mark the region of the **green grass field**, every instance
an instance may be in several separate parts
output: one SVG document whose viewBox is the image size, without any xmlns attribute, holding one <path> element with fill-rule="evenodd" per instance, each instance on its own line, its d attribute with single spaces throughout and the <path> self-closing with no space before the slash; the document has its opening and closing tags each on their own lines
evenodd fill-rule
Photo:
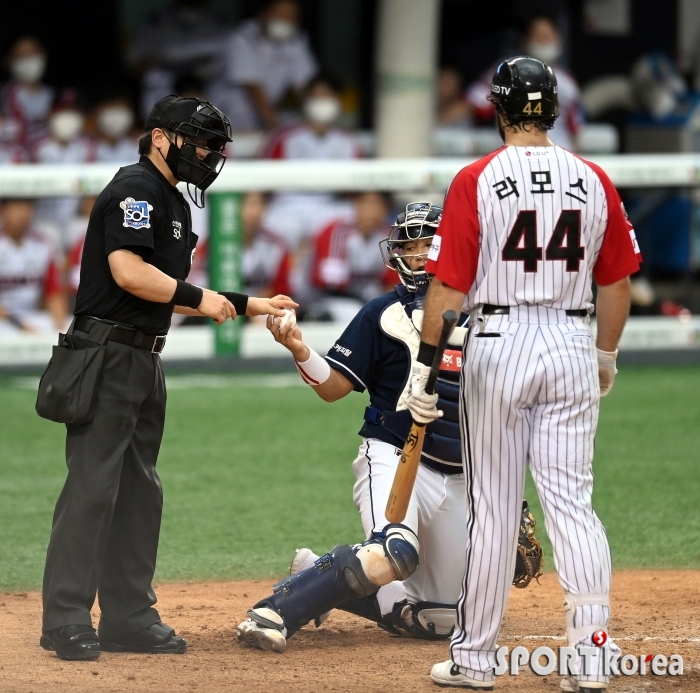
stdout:
<svg viewBox="0 0 700 693">
<path fill-rule="evenodd" d="M 355 455 L 365 396 L 354 394 L 332 406 L 324 403 L 307 387 L 293 386 L 297 375 L 262 375 L 259 383 L 251 376 L 176 376 L 170 382 L 167 425 L 158 468 L 166 491 L 157 578 L 161 581 L 282 576 L 296 547 L 308 545 L 320 552 L 340 543 L 362 540 L 361 526 L 353 506 L 351 461 Z M 610 538 L 615 568 L 700 568 L 700 367 L 622 368 L 612 395 L 604 401 L 596 447 L 594 504 Z M 26 379 L 3 378 L 0 387 L 0 590 L 39 588 L 54 503 L 65 477 L 63 427 L 38 418 L 33 410 L 35 393 Z M 530 480 L 526 494 L 538 519 L 543 518 Z M 548 568 L 552 569 L 551 552 L 545 539 Z"/>
</svg>

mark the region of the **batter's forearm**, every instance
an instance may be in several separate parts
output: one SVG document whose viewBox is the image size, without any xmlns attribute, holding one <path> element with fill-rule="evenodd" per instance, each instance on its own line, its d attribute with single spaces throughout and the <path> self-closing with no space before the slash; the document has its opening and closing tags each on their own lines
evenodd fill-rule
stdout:
<svg viewBox="0 0 700 693">
<path fill-rule="evenodd" d="M 596 304 L 597 337 L 596 342 L 598 348 L 604 351 L 612 352 L 616 350 L 629 313 L 630 303 L 630 287 L 629 276 L 617 282 L 606 286 L 599 286 Z"/>
<path fill-rule="evenodd" d="M 449 309 L 454 310 L 459 316 L 461 312 L 465 294 L 443 283 L 435 277 L 431 282 L 426 298 L 425 311 L 421 335 L 421 341 L 432 346 L 437 346 L 443 324 L 442 315 L 444 311 Z"/>
</svg>

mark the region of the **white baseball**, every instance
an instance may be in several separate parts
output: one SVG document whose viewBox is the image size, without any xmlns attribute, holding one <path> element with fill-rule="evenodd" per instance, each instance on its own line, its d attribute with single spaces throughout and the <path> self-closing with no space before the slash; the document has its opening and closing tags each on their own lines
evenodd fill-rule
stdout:
<svg viewBox="0 0 700 693">
<path fill-rule="evenodd" d="M 279 322 L 279 327 L 280 329 L 284 327 L 289 323 L 296 324 L 296 317 L 294 311 L 290 309 L 285 309 L 284 313 L 286 313 L 282 317 L 277 319 Z"/>
</svg>

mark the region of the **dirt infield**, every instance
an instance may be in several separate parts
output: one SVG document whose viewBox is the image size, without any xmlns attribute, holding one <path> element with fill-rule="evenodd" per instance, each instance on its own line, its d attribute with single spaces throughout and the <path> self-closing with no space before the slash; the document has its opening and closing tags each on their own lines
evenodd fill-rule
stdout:
<svg viewBox="0 0 700 693">
<path fill-rule="evenodd" d="M 428 674 L 432 664 L 448 657 L 446 644 L 396 638 L 351 615 L 336 611 L 321 629 L 305 628 L 291 640 L 284 656 L 244 648 L 235 642 L 235 626 L 249 607 L 269 591 L 270 582 L 243 581 L 227 583 L 167 584 L 157 588 L 162 618 L 186 637 L 191 647 L 186 655 L 164 656 L 104 654 L 95 663 L 64 662 L 39 647 L 41 602 L 39 593 L 0 594 L 0 690 L 36 693 L 106 691 L 243 691 L 312 692 L 323 691 L 390 692 L 437 691 Z M 700 691 L 700 573 L 688 571 L 632 571 L 615 573 L 612 598 L 614 618 L 611 630 L 624 652 L 634 654 L 682 654 L 686 670 L 682 677 L 631 676 L 615 679 L 608 690 L 621 692 Z M 531 651 L 540 644 L 555 648 L 563 644 L 564 619 L 561 607 L 562 594 L 554 575 L 548 574 L 528 590 L 513 590 L 499 644 L 512 648 L 523 644 Z M 529 672 L 517 677 L 499 676 L 495 690 L 533 692 L 559 690 L 559 676 L 540 678 Z"/>
</svg>

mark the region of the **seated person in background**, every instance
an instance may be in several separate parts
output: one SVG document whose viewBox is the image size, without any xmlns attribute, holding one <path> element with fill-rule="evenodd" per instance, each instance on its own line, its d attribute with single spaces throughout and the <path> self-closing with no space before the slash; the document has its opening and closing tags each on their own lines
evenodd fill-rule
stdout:
<svg viewBox="0 0 700 693">
<path fill-rule="evenodd" d="M 133 127 L 135 118 L 132 104 L 127 96 L 118 92 L 103 97 L 96 105 L 94 112 L 96 131 L 96 161 L 126 164 L 138 162 L 138 137 L 133 135 Z"/>
<path fill-rule="evenodd" d="M 281 122 L 280 105 L 290 89 L 300 97 L 302 88 L 317 71 L 317 64 L 309 46 L 306 34 L 299 29 L 300 6 L 297 0 L 268 0 L 256 18 L 244 22 L 231 33 L 225 44 L 221 76 L 212 84 L 210 100 L 218 104 L 229 117 L 234 130 L 270 129 Z"/>
<path fill-rule="evenodd" d="M 241 212 L 241 218 L 243 230 L 243 244 L 242 261 L 243 287 L 242 292 L 263 297 L 271 297 L 275 295 L 291 293 L 290 282 L 291 254 L 282 242 L 266 230 L 263 224 L 267 205 L 267 196 L 259 192 L 249 192 L 244 196 Z"/>
<path fill-rule="evenodd" d="M 359 156 L 359 149 L 354 135 L 334 125 L 341 113 L 340 86 L 334 78 L 325 74 L 320 74 L 309 82 L 304 93 L 304 120 L 280 127 L 270 135 L 260 155 L 264 158 L 295 160 L 304 159 L 310 160 L 351 159 Z M 352 207 L 345 201 L 330 193 L 315 193 L 290 191 L 276 195 L 270 205 L 267 222 L 269 228 L 282 239 L 285 244 L 296 250 L 333 220 L 349 220 L 352 216 Z"/>
<path fill-rule="evenodd" d="M 47 56 L 45 48 L 35 36 L 23 35 L 16 39 L 12 45 L 7 58 L 11 79 L 4 87 L 0 98 L 2 115 L 16 122 L 18 126 L 17 143 L 28 151 L 33 147 L 37 140 L 46 134 L 48 121 L 54 99 L 54 89 L 41 82 L 46 68 Z"/>
<path fill-rule="evenodd" d="M 342 112 L 341 95 L 342 87 L 332 75 L 320 73 L 309 82 L 304 91 L 303 110 L 304 117 L 301 122 L 279 127 L 269 135 L 261 154 L 261 158 L 278 159 L 351 159 L 359 156 L 359 150 L 355 137 L 349 132 L 335 125 Z"/>
<path fill-rule="evenodd" d="M 38 142 L 33 150 L 32 161 L 44 164 L 78 164 L 96 161 L 96 143 L 85 135 L 85 118 L 83 110 L 78 104 L 75 93 L 68 89 L 62 96 L 54 107 L 49 120 L 49 134 Z M 36 203 L 36 221 L 46 235 L 51 235 L 60 245 L 62 249 L 66 249 L 71 245 L 67 236 L 70 222 L 78 211 L 80 203 L 80 197 L 76 195 L 43 198 Z"/>
<path fill-rule="evenodd" d="M 143 118 L 147 117 L 153 104 L 159 99 L 173 93 L 184 96 L 173 87 L 178 77 L 184 74 L 194 74 L 204 83 L 208 83 L 216 73 L 226 29 L 208 7 L 208 0 L 173 0 L 170 6 L 150 19 L 128 49 L 126 57 L 127 63 L 133 73 L 141 78 L 141 92 L 140 111 Z"/>
<path fill-rule="evenodd" d="M 558 64 L 562 50 L 561 34 L 555 18 L 545 13 L 535 15 L 529 20 L 522 38 L 522 46 L 524 54 L 541 60 L 554 69 L 558 84 L 558 96 L 560 117 L 556 121 L 553 129 L 549 131 L 549 136 L 553 143 L 573 151 L 577 150 L 577 138 L 583 119 L 579 87 L 573 75 Z M 492 122 L 494 118 L 495 108 L 487 99 L 491 92 L 491 81 L 497 65 L 494 65 L 484 72 L 477 82 L 471 85 L 467 92 L 467 99 L 477 120 Z"/>
<path fill-rule="evenodd" d="M 353 317 L 365 303 L 391 289 L 398 280 L 396 272 L 384 265 L 381 254 L 377 252 L 380 242 L 387 237 L 389 230 L 387 219 L 390 209 L 390 197 L 382 192 L 369 191 L 358 194 L 354 200 L 355 215 L 352 222 L 335 222 L 322 231 L 316 239 L 312 275 L 312 283 L 322 296 L 319 302 L 334 320 L 345 321 Z"/>
<path fill-rule="evenodd" d="M 27 199 L 6 199 L 0 203 L 0 334 L 21 330 L 48 332 L 65 329 L 67 322 L 67 304 L 52 244 L 31 230 L 34 206 L 32 201 Z"/>
<path fill-rule="evenodd" d="M 471 125 L 471 118 L 470 107 L 464 96 L 463 89 L 462 77 L 457 69 L 449 66 L 442 66 L 438 72 L 437 87 L 437 102 L 436 127 L 465 127 Z"/>
<path fill-rule="evenodd" d="M 18 122 L 12 118 L 0 115 L 0 165 L 11 164 L 24 163 L 28 161 L 28 155 L 26 150 L 19 144 L 20 126 Z"/>
</svg>

